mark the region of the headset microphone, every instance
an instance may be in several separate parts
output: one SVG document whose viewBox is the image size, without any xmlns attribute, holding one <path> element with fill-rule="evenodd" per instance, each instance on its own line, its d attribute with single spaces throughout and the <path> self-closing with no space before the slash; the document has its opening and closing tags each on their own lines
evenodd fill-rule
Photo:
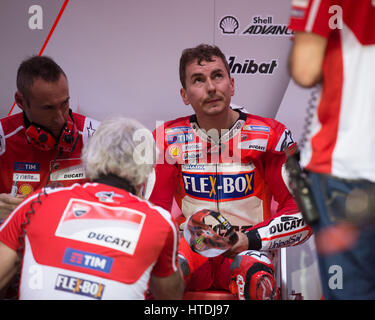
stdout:
<svg viewBox="0 0 375 320">
<path fill-rule="evenodd" d="M 79 139 L 79 132 L 74 122 L 74 121 L 71 109 L 69 111 L 69 117 L 63 127 L 61 131 L 58 139 L 56 139 L 50 131 L 46 128 L 42 126 L 35 123 L 30 123 L 24 113 L 25 124 L 27 128 L 25 133 L 29 142 L 35 147 L 40 150 L 45 151 L 49 151 L 57 145 L 59 152 L 73 152 L 76 146 Z"/>
</svg>

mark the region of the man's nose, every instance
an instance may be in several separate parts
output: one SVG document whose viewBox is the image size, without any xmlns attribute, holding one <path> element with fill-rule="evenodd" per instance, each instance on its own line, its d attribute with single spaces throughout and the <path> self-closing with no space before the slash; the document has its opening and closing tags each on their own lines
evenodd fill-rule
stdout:
<svg viewBox="0 0 375 320">
<path fill-rule="evenodd" d="M 56 111 L 55 119 L 56 123 L 60 124 L 58 125 L 62 125 L 66 122 L 67 118 L 66 120 L 67 116 L 67 113 L 65 109 L 60 109 Z"/>
<path fill-rule="evenodd" d="M 211 79 L 207 79 L 206 84 L 207 93 L 208 92 L 214 92 L 216 91 L 216 87 L 214 83 Z"/>
</svg>

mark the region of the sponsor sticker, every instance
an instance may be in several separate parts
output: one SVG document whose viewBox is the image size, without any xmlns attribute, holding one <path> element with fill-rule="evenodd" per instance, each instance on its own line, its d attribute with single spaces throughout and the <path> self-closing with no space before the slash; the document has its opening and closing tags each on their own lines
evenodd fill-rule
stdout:
<svg viewBox="0 0 375 320">
<path fill-rule="evenodd" d="M 291 236 L 284 239 L 270 241 L 269 245 L 268 250 L 281 248 L 294 245 L 300 242 L 302 238 L 302 234 L 295 234 Z"/>
<path fill-rule="evenodd" d="M 187 126 L 179 126 L 177 127 L 169 128 L 165 129 L 165 133 L 178 132 L 185 132 L 191 130 L 191 128 Z"/>
<path fill-rule="evenodd" d="M 186 144 L 182 145 L 182 150 L 183 152 L 196 151 L 202 150 L 202 143 L 188 143 L 190 144 Z"/>
<path fill-rule="evenodd" d="M 168 144 L 179 143 L 185 143 L 190 142 L 194 140 L 194 134 L 192 133 L 182 133 L 180 134 L 176 134 L 168 135 L 167 138 Z"/>
<path fill-rule="evenodd" d="M 22 171 L 35 172 L 39 172 L 40 170 L 40 163 L 28 162 L 14 162 L 14 171 Z"/>
<path fill-rule="evenodd" d="M 72 207 L 72 210 L 75 216 L 80 217 L 89 212 L 91 207 L 86 205 L 83 205 L 79 203 L 74 203 Z"/>
<path fill-rule="evenodd" d="M 112 258 L 101 255 L 83 251 L 77 250 L 70 248 L 66 248 L 63 259 L 63 263 L 84 268 L 102 272 L 106 273 L 110 273 L 114 259 Z"/>
<path fill-rule="evenodd" d="M 258 125 L 244 125 L 242 129 L 242 130 L 249 131 L 255 131 L 266 132 L 270 132 L 270 127 L 266 126 Z"/>
<path fill-rule="evenodd" d="M 203 155 L 202 152 L 187 152 L 183 154 L 183 159 L 186 160 L 193 160 L 197 159 L 202 158 Z"/>
<path fill-rule="evenodd" d="M 268 139 L 254 139 L 250 140 L 242 141 L 238 143 L 238 147 L 239 149 L 254 150 L 264 152 L 266 152 L 268 141 Z"/>
<path fill-rule="evenodd" d="M 25 184 L 21 184 L 18 189 L 21 194 L 23 195 L 27 195 L 33 192 L 34 189 L 33 188 L 30 184 L 26 183 Z"/>
<path fill-rule="evenodd" d="M 86 176 L 83 168 L 81 165 L 79 166 L 72 167 L 57 171 L 51 174 L 51 176 L 50 181 L 55 181 L 76 180 L 85 179 Z"/>
<path fill-rule="evenodd" d="M 213 201 L 220 200 L 231 200 L 245 198 L 251 196 L 254 191 L 254 172 L 249 172 L 234 174 L 226 174 L 224 173 L 219 175 L 213 174 L 202 174 L 183 172 L 182 175 L 186 193 L 194 198 L 201 199 L 205 199 Z"/>
<path fill-rule="evenodd" d="M 61 218 L 55 233 L 56 236 L 102 246 L 123 252 L 128 254 L 133 255 L 137 245 L 146 215 L 144 213 L 131 209 L 123 207 L 114 207 L 105 205 L 105 204 L 78 199 L 70 199 Z M 82 214 L 77 214 L 77 208 L 85 208 L 86 213 Z"/>
<path fill-rule="evenodd" d="M 291 217 L 281 217 L 280 222 L 273 225 L 269 228 L 269 232 L 271 235 L 293 230 L 298 229 L 305 226 L 305 223 L 303 218 Z"/>
<path fill-rule="evenodd" d="M 181 152 L 180 148 L 177 146 L 171 146 L 169 149 L 169 153 L 172 157 L 176 157 L 180 156 Z"/>
<path fill-rule="evenodd" d="M 57 181 L 76 180 L 85 179 L 86 175 L 80 159 L 60 159 L 55 162 L 54 166 L 51 171 L 51 175 L 50 180 L 53 181 Z M 51 165 L 52 167 L 52 162 Z"/>
<path fill-rule="evenodd" d="M 104 292 L 105 285 L 101 283 L 88 280 L 67 275 L 58 274 L 56 279 L 55 286 L 55 290 L 57 290 L 85 296 L 96 299 L 101 300 Z"/>
<path fill-rule="evenodd" d="M 13 181 L 17 181 L 32 182 L 39 182 L 40 180 L 40 174 L 22 173 L 13 173 Z"/>
<path fill-rule="evenodd" d="M 281 152 L 285 150 L 291 145 L 295 142 L 294 141 L 292 137 L 291 131 L 287 129 L 285 129 L 279 140 L 275 149 L 275 151 L 277 151 Z"/>
</svg>

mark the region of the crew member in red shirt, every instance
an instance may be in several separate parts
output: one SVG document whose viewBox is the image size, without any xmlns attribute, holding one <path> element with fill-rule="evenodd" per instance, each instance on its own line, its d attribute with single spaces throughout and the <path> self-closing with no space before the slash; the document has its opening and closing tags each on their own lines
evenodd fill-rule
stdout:
<svg viewBox="0 0 375 320">
<path fill-rule="evenodd" d="M 0 290 L 14 273 L 19 254 L 22 258 L 20 291 L 20 299 L 144 299 L 149 288 L 155 299 L 181 299 L 183 291 L 183 282 L 177 260 L 177 252 L 179 240 L 178 230 L 170 213 L 142 199 L 141 189 L 153 166 L 152 158 L 144 159 L 137 151 L 143 147 L 144 139 L 138 140 L 134 138 L 136 134 L 150 141 L 145 146 L 149 150 L 154 148 L 152 134 L 136 121 L 122 117 L 117 117 L 103 122 L 83 150 L 82 159 L 87 177 L 93 182 L 57 188 L 44 188 L 33 193 L 20 205 L 11 214 L 0 227 Z"/>
<path fill-rule="evenodd" d="M 311 108 L 310 126 L 306 128 L 305 142 L 301 149 L 301 164 L 304 168 L 311 183 L 312 197 L 316 204 L 319 214 L 311 223 L 316 235 L 322 287 L 325 299 L 375 299 L 375 275 L 373 268 L 375 257 L 373 246 L 375 239 L 374 217 L 375 169 L 375 132 L 374 128 L 375 110 L 375 88 L 374 84 L 375 56 L 375 0 L 293 0 L 292 16 L 289 27 L 295 31 L 295 37 L 290 59 L 290 69 L 293 79 L 302 87 L 317 87 L 315 100 L 317 104 L 315 108 Z"/>
<path fill-rule="evenodd" d="M 17 73 L 17 91 L 15 95 L 15 100 L 23 112 L 0 119 L 0 219 L 5 218 L 30 193 L 47 184 L 58 186 L 68 186 L 73 183 L 87 181 L 80 159 L 81 151 L 84 144 L 95 131 L 99 123 L 95 120 L 73 112 L 69 107 L 69 90 L 67 77 L 62 68 L 50 58 L 45 56 L 34 56 L 22 62 Z"/>
</svg>

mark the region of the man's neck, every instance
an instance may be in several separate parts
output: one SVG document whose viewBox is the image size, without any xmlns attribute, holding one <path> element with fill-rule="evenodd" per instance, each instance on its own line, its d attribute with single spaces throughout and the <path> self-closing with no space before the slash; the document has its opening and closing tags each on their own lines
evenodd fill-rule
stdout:
<svg viewBox="0 0 375 320">
<path fill-rule="evenodd" d="M 218 131 L 219 132 L 222 130 L 229 129 L 233 126 L 240 116 L 239 113 L 229 108 L 228 112 L 210 116 L 202 117 L 198 117 L 200 116 L 196 115 L 198 123 L 200 128 L 206 131 L 212 130 L 213 129 Z"/>
</svg>

